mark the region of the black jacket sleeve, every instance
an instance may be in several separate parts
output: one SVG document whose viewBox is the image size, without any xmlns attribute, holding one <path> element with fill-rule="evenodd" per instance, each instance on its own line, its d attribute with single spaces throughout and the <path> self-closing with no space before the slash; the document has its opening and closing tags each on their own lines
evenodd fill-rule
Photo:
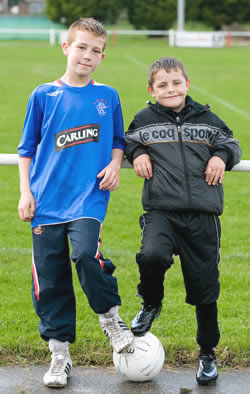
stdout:
<svg viewBox="0 0 250 394">
<path fill-rule="evenodd" d="M 233 138 L 233 132 L 227 126 L 220 118 L 213 114 L 217 119 L 219 123 L 219 129 L 217 134 L 214 140 L 214 148 L 212 156 L 217 156 L 221 158 L 225 162 L 226 166 L 226 171 L 230 171 L 236 164 L 240 162 L 242 153 L 239 145 L 239 141 Z"/>
<path fill-rule="evenodd" d="M 125 134 L 125 155 L 128 160 L 133 165 L 133 161 L 139 156 L 143 154 L 148 153 L 147 152 L 141 141 L 139 129 L 136 118 L 136 116 L 133 121 L 131 123 L 128 130 Z"/>
</svg>

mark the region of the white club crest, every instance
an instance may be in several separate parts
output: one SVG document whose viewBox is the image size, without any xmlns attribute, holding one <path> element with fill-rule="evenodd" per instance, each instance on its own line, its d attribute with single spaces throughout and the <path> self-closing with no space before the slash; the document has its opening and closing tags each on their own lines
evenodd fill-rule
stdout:
<svg viewBox="0 0 250 394">
<path fill-rule="evenodd" d="M 100 100 L 96 100 L 95 105 L 99 116 L 105 116 L 107 111 L 107 108 L 109 108 L 109 104 L 108 106 L 107 101 L 105 101 L 102 99 Z"/>
<path fill-rule="evenodd" d="M 106 113 L 106 111 L 105 111 L 107 107 L 104 102 L 99 102 L 96 108 L 97 108 L 98 113 L 100 116 L 104 116 Z"/>
</svg>

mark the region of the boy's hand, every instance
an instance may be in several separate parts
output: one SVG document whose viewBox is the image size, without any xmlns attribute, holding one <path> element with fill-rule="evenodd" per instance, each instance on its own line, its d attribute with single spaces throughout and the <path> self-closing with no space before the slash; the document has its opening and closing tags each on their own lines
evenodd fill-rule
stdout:
<svg viewBox="0 0 250 394">
<path fill-rule="evenodd" d="M 152 165 L 150 157 L 148 154 L 143 154 L 139 156 L 133 161 L 133 163 L 134 169 L 136 173 L 137 176 L 142 177 L 146 179 L 150 179 L 152 177 L 153 173 L 152 169 Z"/>
<path fill-rule="evenodd" d="M 100 172 L 97 176 L 97 178 L 103 178 L 98 187 L 102 190 L 106 190 L 113 191 L 118 188 L 120 181 L 120 166 L 116 165 L 111 161 L 111 163 Z"/>
<path fill-rule="evenodd" d="M 32 221 L 33 218 L 35 213 L 35 201 L 32 193 L 30 192 L 22 192 L 21 195 L 18 207 L 18 210 L 20 219 L 26 222 L 28 222 Z"/>
<path fill-rule="evenodd" d="M 205 170 L 206 178 L 205 179 L 209 186 L 210 185 L 216 185 L 218 182 L 218 180 L 221 184 L 223 179 L 226 166 L 224 162 L 221 158 L 217 156 L 213 156 L 208 162 Z"/>
</svg>

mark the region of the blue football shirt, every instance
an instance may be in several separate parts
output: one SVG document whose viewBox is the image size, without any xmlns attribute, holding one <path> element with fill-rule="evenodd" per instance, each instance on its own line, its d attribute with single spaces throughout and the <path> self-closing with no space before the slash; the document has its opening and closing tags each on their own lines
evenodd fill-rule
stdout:
<svg viewBox="0 0 250 394">
<path fill-rule="evenodd" d="M 81 87 L 68 86 L 59 79 L 54 82 L 41 85 L 34 90 L 30 97 L 25 118 L 22 137 L 18 149 L 18 154 L 22 157 L 32 158 L 30 170 L 30 179 L 31 189 L 36 202 L 36 211 L 31 226 L 56 224 L 88 217 L 103 222 L 105 216 L 110 195 L 110 191 L 103 191 L 98 188 L 101 181 L 96 175 L 111 162 L 112 148 L 124 149 L 124 133 L 121 107 L 119 97 L 115 89 L 109 86 L 97 83 L 91 80 L 87 86 Z"/>
</svg>

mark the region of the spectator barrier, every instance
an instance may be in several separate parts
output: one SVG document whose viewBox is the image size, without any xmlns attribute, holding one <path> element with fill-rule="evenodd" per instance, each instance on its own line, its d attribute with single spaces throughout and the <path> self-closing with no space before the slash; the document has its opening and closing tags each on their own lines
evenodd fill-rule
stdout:
<svg viewBox="0 0 250 394">
<path fill-rule="evenodd" d="M 0 165 L 18 165 L 18 155 L 16 154 L 0 154 Z M 250 160 L 241 160 L 240 163 L 239 163 L 233 167 L 232 171 L 239 172 L 250 172 Z M 132 165 L 128 162 L 126 158 L 123 159 L 122 168 L 132 168 Z"/>
</svg>

